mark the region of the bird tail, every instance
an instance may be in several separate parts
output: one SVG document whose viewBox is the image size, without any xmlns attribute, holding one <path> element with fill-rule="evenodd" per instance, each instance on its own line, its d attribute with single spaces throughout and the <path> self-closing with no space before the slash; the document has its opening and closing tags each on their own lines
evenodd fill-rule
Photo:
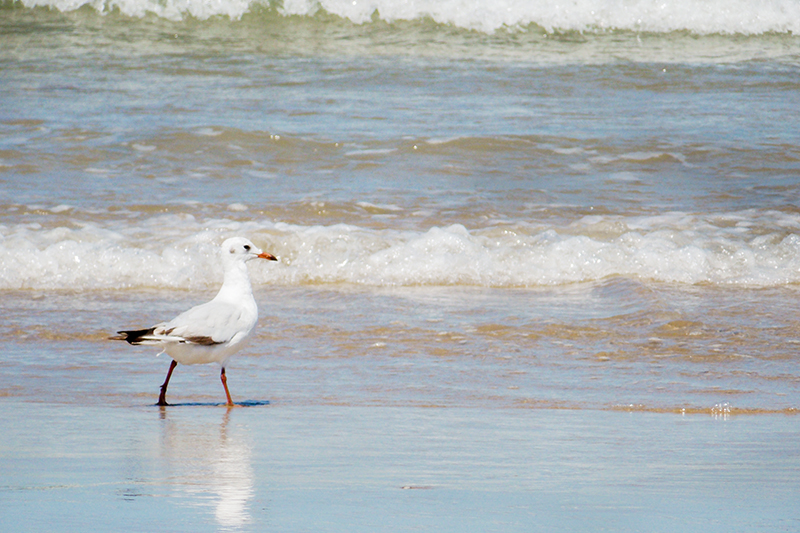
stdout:
<svg viewBox="0 0 800 533">
<path fill-rule="evenodd" d="M 148 329 L 125 331 L 117 331 L 118 335 L 113 337 L 109 337 L 110 340 L 122 340 L 127 342 L 132 345 L 138 345 L 157 344 L 158 340 L 152 337 L 156 327 L 146 328 Z"/>
</svg>

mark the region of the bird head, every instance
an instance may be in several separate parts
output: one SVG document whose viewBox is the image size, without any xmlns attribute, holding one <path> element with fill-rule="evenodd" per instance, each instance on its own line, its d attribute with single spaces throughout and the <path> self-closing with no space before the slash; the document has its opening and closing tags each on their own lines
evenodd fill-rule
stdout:
<svg viewBox="0 0 800 533">
<path fill-rule="evenodd" d="M 257 247 L 248 239 L 241 237 L 233 237 L 224 241 L 221 247 L 223 257 L 245 262 L 257 258 L 273 261 L 278 261 L 274 255 L 264 252 Z"/>
</svg>

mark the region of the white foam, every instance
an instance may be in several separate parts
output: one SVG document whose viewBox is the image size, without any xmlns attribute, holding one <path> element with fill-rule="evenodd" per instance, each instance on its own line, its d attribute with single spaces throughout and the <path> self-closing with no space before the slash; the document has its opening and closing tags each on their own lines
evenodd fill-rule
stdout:
<svg viewBox="0 0 800 533">
<path fill-rule="evenodd" d="M 373 286 L 464 285 L 495 287 L 520 287 L 584 282 L 619 276 L 659 282 L 767 287 L 800 282 L 800 216 L 778 212 L 752 210 L 704 217 L 681 212 L 639 217 L 588 216 L 558 227 L 520 221 L 471 230 L 459 224 L 420 231 L 366 228 L 352 225 L 304 226 L 261 220 L 197 219 L 190 215 L 170 215 L 109 221 L 107 225 L 78 220 L 81 214 L 70 211 L 64 224 L 54 227 L 33 223 L 0 226 L 0 289 L 116 289 L 132 287 L 207 288 L 218 285 L 221 272 L 216 253 L 217 245 L 229 235 L 245 235 L 280 259 L 280 263 L 252 268 L 254 283 L 293 285 L 329 283 Z"/>
<path fill-rule="evenodd" d="M 707 0 L 700 2 L 689 0 L 641 0 L 633 2 L 621 2 L 617 0 L 573 0 L 566 2 L 527 2 L 515 0 L 422 0 L 411 2 L 397 0 L 285 0 L 283 10 L 288 14 L 307 14 L 315 12 L 319 7 L 357 23 L 368 23 L 376 11 L 385 21 L 410 20 L 428 17 L 439 23 L 491 33 L 502 28 L 523 28 L 535 23 L 549 31 L 562 30 L 625 29 L 639 31 L 665 32 L 687 30 L 703 34 L 718 33 L 753 33 L 798 31 L 800 27 L 800 4 L 793 0 L 776 0 L 767 3 L 754 0 Z"/>
<path fill-rule="evenodd" d="M 355 204 L 367 211 L 374 212 L 396 212 L 403 211 L 402 207 L 392 204 L 375 204 L 368 202 L 358 202 Z"/>
<path fill-rule="evenodd" d="M 130 146 L 135 150 L 141 152 L 151 152 L 156 150 L 156 146 L 140 144 L 141 143 L 134 143 Z"/>
<path fill-rule="evenodd" d="M 199 136 L 214 137 L 221 135 L 224 132 L 210 127 L 205 127 L 199 129 L 195 131 L 195 134 Z"/>
<path fill-rule="evenodd" d="M 572 0 L 561 2 L 531 2 L 515 0 L 285 0 L 279 3 L 266 0 L 218 0 L 211 2 L 204 0 L 21 0 L 25 6 L 49 6 L 64 11 L 72 11 L 84 6 L 91 6 L 102 13 L 117 9 L 128 16 L 143 17 L 149 13 L 176 21 L 187 16 L 203 19 L 223 15 L 237 20 L 257 6 L 274 6 L 285 16 L 311 16 L 322 10 L 360 24 L 370 23 L 376 17 L 388 22 L 431 19 L 438 23 L 490 33 L 505 28 L 524 31 L 534 24 L 548 31 L 601 31 L 621 29 L 639 32 L 658 32 L 689 31 L 701 34 L 751 34 L 800 32 L 800 3 L 795 0 L 706 0 L 699 2 L 692 0 L 643 0 L 631 1 L 609 0 Z"/>
</svg>

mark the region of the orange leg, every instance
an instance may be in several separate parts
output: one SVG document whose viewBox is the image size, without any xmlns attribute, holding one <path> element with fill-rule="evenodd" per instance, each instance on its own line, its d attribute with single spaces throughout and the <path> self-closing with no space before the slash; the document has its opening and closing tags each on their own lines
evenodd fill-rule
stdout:
<svg viewBox="0 0 800 533">
<path fill-rule="evenodd" d="M 159 399 L 156 405 L 161 406 L 165 406 L 169 405 L 166 401 L 166 393 L 169 381 L 174 370 L 178 363 L 174 360 L 172 360 L 166 378 L 164 382 L 161 386 L 161 390 L 160 392 Z"/>
<path fill-rule="evenodd" d="M 227 406 L 230 407 L 234 406 L 228 389 L 227 382 L 226 372 L 223 366 L 221 370 L 220 378 L 224 387 L 227 399 Z"/>
</svg>

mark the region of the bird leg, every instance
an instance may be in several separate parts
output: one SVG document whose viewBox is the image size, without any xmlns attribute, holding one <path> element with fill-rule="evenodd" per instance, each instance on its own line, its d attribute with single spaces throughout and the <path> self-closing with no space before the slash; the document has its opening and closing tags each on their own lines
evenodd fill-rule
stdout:
<svg viewBox="0 0 800 533">
<path fill-rule="evenodd" d="M 169 381 L 174 370 L 178 363 L 174 360 L 172 360 L 165 380 L 163 384 L 161 385 L 159 399 L 156 405 L 161 406 L 165 406 L 169 405 L 166 401 L 166 393 Z"/>
<path fill-rule="evenodd" d="M 234 406 L 227 385 L 227 379 L 225 369 L 223 366 L 221 370 L 220 378 L 224 387 L 227 399 L 227 406 L 230 407 Z"/>
</svg>

